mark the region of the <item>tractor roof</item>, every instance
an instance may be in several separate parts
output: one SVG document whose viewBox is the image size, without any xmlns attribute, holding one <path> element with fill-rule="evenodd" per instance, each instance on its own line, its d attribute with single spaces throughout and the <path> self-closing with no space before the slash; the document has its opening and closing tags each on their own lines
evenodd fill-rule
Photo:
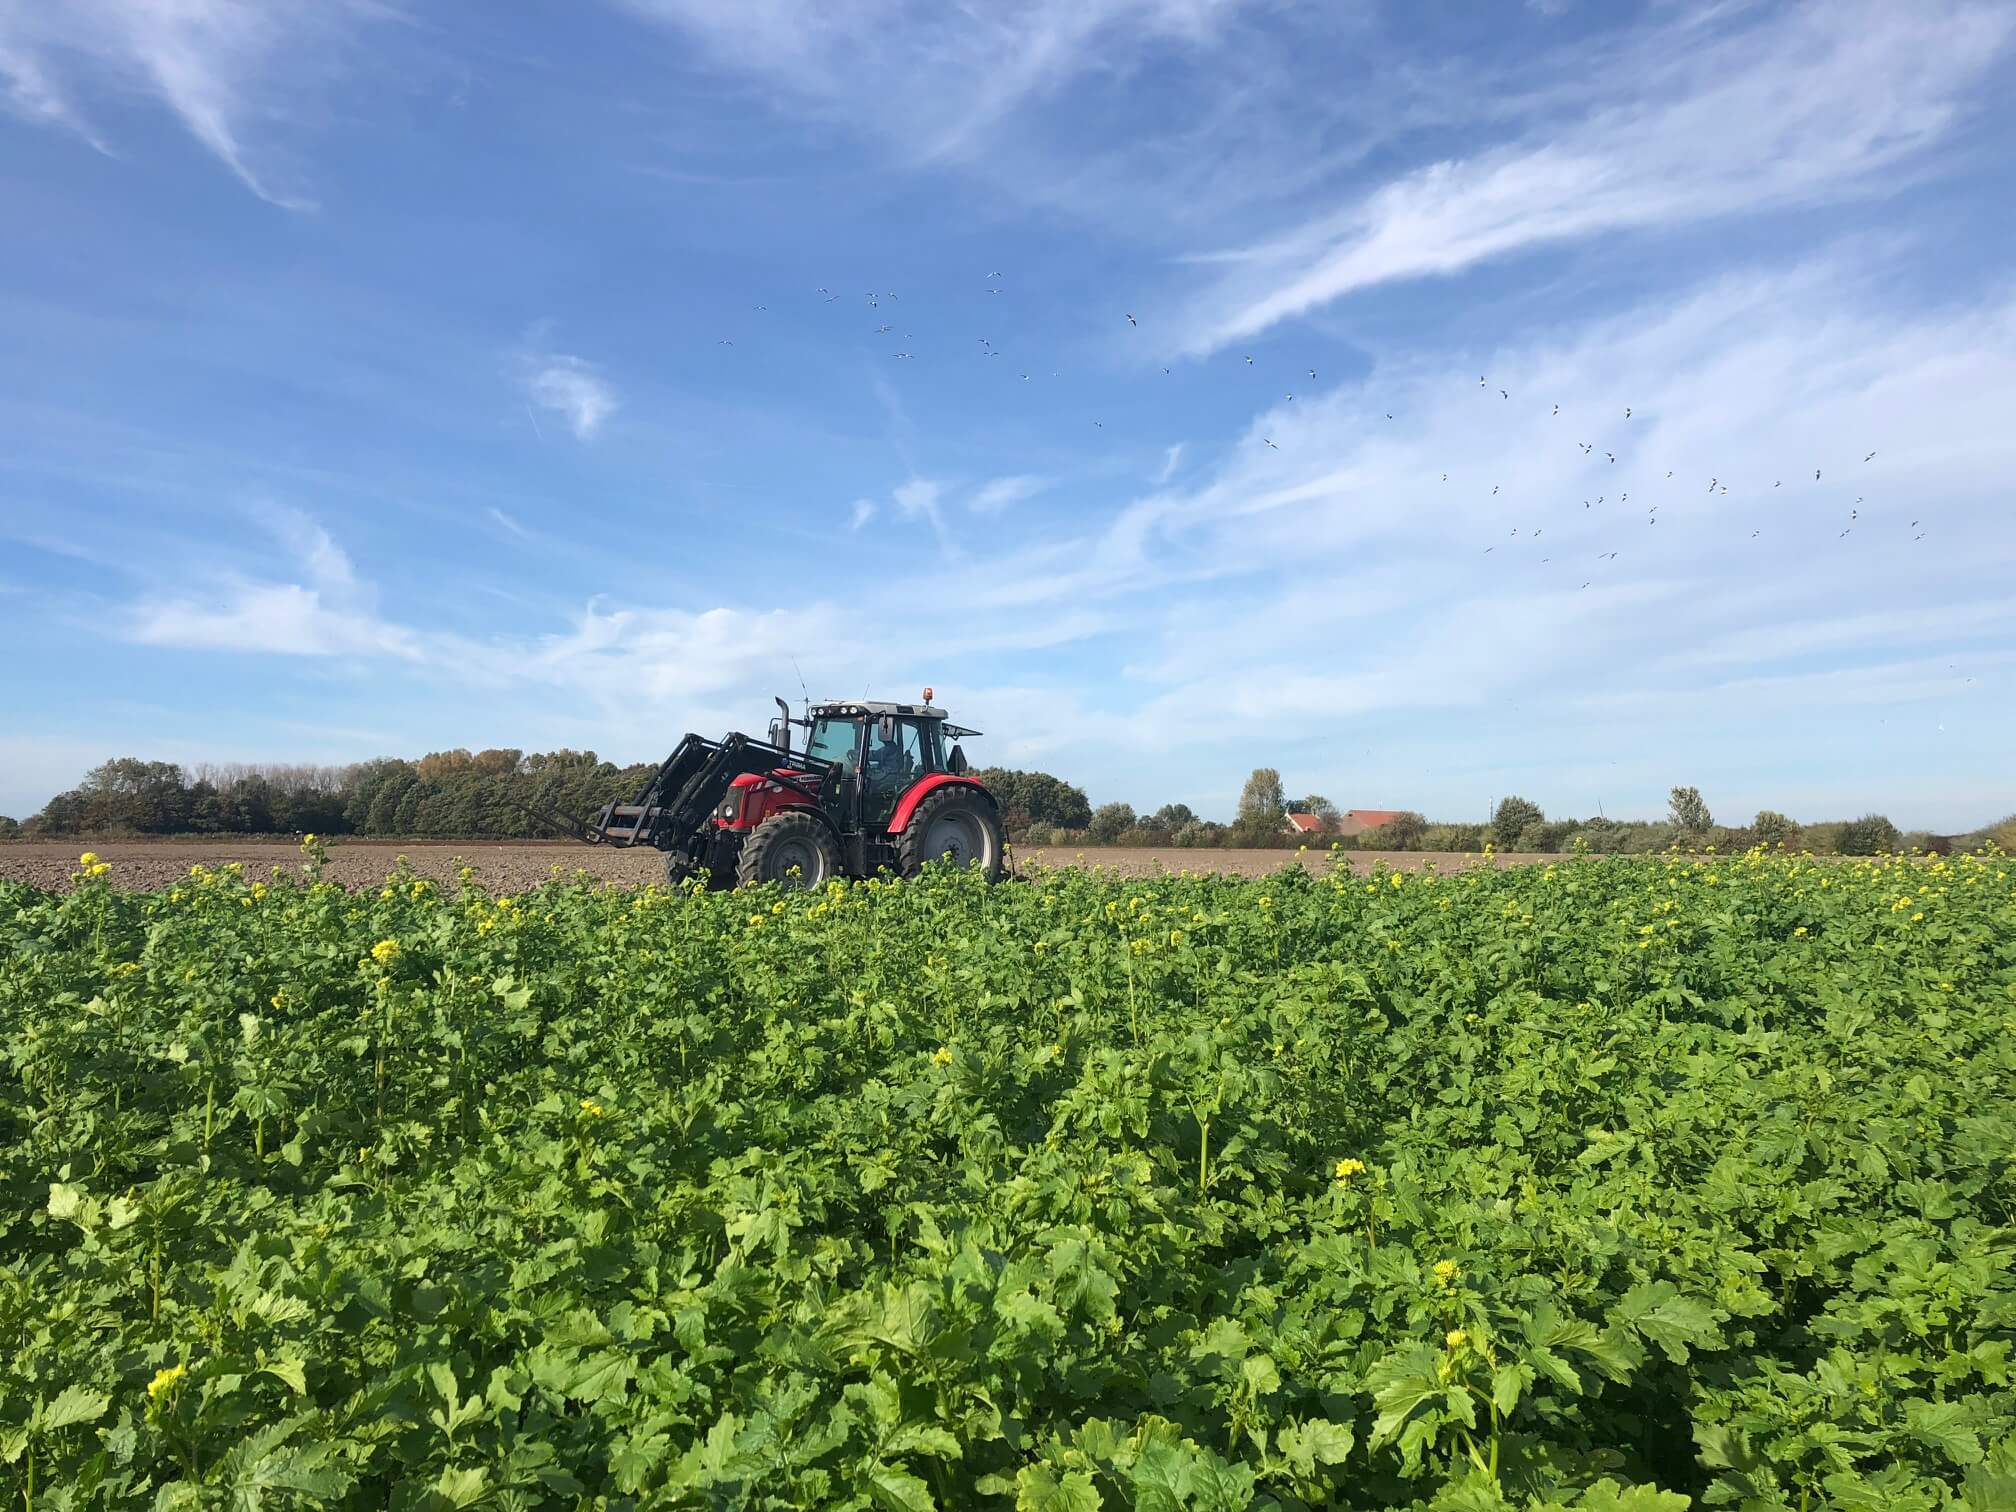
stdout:
<svg viewBox="0 0 2016 1512">
<path fill-rule="evenodd" d="M 811 713 L 817 716 L 862 716 L 879 717 L 883 714 L 923 718 L 942 719 L 947 718 L 945 709 L 926 704 L 913 704 L 872 701 L 833 701 L 812 704 Z"/>
</svg>

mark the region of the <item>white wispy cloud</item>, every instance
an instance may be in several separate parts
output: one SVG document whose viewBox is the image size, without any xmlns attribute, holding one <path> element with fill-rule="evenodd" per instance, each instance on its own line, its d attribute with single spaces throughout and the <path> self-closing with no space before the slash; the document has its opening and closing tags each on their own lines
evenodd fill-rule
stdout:
<svg viewBox="0 0 2016 1512">
<path fill-rule="evenodd" d="M 1436 162 L 1349 197 L 1341 207 L 1220 257 L 1222 276 L 1190 316 L 1185 343 L 1193 353 L 1215 350 L 1358 290 L 1393 280 L 1449 273 L 1529 248 L 1604 233 L 1670 225 L 1893 189 L 1900 170 L 1948 134 L 2016 33 L 2016 10 L 1958 0 L 1909 7 L 1863 2 L 1774 8 L 1733 31 L 1710 33 L 1703 15 L 1690 12 L 1612 67 L 1592 70 L 1583 99 L 1559 93 L 1521 139 L 1470 157 Z"/>
<path fill-rule="evenodd" d="M 518 541 L 529 541 L 533 534 L 514 517 L 500 508 L 493 506 L 487 506 L 485 511 L 488 518 L 508 535 Z"/>
<path fill-rule="evenodd" d="M 594 365 L 579 357 L 560 353 L 541 353 L 524 358 L 524 384 L 531 401 L 563 418 L 577 439 L 585 441 L 593 438 L 621 403 L 616 390 Z"/>
<path fill-rule="evenodd" d="M 859 531 L 874 518 L 878 508 L 874 501 L 866 498 L 859 498 L 854 501 L 851 513 L 850 530 Z"/>
<path fill-rule="evenodd" d="M 1187 443 L 1179 442 L 1166 448 L 1163 461 L 1153 480 L 1156 487 L 1167 484 L 1181 465 Z"/>
<path fill-rule="evenodd" d="M 1209 43 L 1221 18 L 1236 8 L 1239 0 L 1012 0 L 984 7 L 938 5 L 928 0 L 864 0 L 839 6 L 816 0 L 764 0 L 757 4 L 722 5 L 709 0 L 619 0 L 623 7 L 694 39 L 723 66 L 754 74 L 786 92 L 801 108 L 837 118 L 884 137 L 920 159 L 942 158 L 974 151 L 993 128 L 1023 106 L 1086 74 L 1110 72 L 1163 46 L 1197 50 Z"/>
<path fill-rule="evenodd" d="M 80 100 L 88 93 L 111 102 L 136 91 L 154 98 L 255 195 L 285 209 L 312 210 L 314 199 L 284 184 L 289 175 L 269 162 L 271 147 L 252 139 L 253 129 L 283 127 L 305 89 L 325 74 L 358 22 L 386 12 L 371 0 L 0 0 L 0 73 L 14 112 L 34 121 L 72 130 L 102 149 L 106 143 Z"/>
<path fill-rule="evenodd" d="M 974 512 L 985 514 L 998 512 L 1014 504 L 1036 496 L 1049 486 L 1049 479 L 1034 475 L 1023 474 L 1000 477 L 990 480 L 975 490 L 967 502 L 967 507 Z"/>
</svg>

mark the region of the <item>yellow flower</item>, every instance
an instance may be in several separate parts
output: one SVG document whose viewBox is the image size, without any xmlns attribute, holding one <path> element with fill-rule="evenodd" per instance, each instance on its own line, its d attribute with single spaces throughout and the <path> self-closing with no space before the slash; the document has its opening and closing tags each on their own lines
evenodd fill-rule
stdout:
<svg viewBox="0 0 2016 1512">
<path fill-rule="evenodd" d="M 1795 937 L 1803 937 L 1808 934 L 1808 930 L 1806 926 L 1800 926 L 1795 929 L 1794 933 Z"/>
<path fill-rule="evenodd" d="M 314 845 L 317 841 L 317 835 L 311 832 L 304 835 L 302 845 Z"/>
<path fill-rule="evenodd" d="M 178 1364 L 157 1372 L 147 1387 L 147 1393 L 150 1400 L 156 1400 L 164 1393 L 173 1389 L 188 1373 L 186 1365 Z"/>
<path fill-rule="evenodd" d="M 94 863 L 87 868 L 86 875 L 93 878 L 100 877 L 109 872 L 111 868 L 109 863 L 100 861 Z"/>
<path fill-rule="evenodd" d="M 782 915 L 786 910 L 786 906 L 781 900 L 773 905 L 771 911 L 773 915 Z"/>
<path fill-rule="evenodd" d="M 1272 905 L 1271 897 L 1263 895 L 1258 900 L 1258 906 L 1263 909 L 1269 909 Z"/>
<path fill-rule="evenodd" d="M 1925 916 L 1922 912 L 1914 912 L 1912 916 L 1912 922 L 1922 922 Z"/>
<path fill-rule="evenodd" d="M 1169 935 L 1169 943 L 1172 948 L 1181 946 L 1184 942 L 1185 938 L 1181 930 L 1172 930 Z"/>
<path fill-rule="evenodd" d="M 98 863 L 99 858 L 95 852 L 86 851 L 79 858 L 79 866 L 87 869 Z"/>
<path fill-rule="evenodd" d="M 1402 874 L 1398 872 L 1393 872 L 1390 877 L 1390 886 L 1395 889 L 1403 887 L 1403 878 Z"/>
<path fill-rule="evenodd" d="M 602 1117 L 605 1111 L 601 1105 L 592 1099 L 585 1098 L 580 1100 L 580 1110 L 589 1117 Z"/>
<path fill-rule="evenodd" d="M 388 938 L 380 941 L 371 948 L 371 957 L 382 965 L 390 965 L 401 953 L 401 946 L 397 940 Z"/>
<path fill-rule="evenodd" d="M 1433 1278 L 1445 1288 L 1453 1287 L 1454 1283 L 1460 1276 L 1460 1268 L 1455 1262 L 1445 1259 L 1435 1263 L 1432 1269 Z"/>
<path fill-rule="evenodd" d="M 1468 1341 L 1467 1332 L 1461 1328 L 1455 1328 L 1448 1331 L 1445 1337 L 1445 1344 L 1450 1351 L 1461 1349 Z"/>
<path fill-rule="evenodd" d="M 1352 1176 L 1363 1173 L 1367 1168 L 1363 1161 L 1355 1158 L 1344 1158 L 1337 1161 L 1334 1168 L 1335 1179 L 1339 1182 L 1348 1182 Z"/>
<path fill-rule="evenodd" d="M 954 1058 L 951 1049 L 941 1046 L 934 1054 L 932 1058 L 934 1063 L 941 1066 L 950 1065 Z"/>
</svg>

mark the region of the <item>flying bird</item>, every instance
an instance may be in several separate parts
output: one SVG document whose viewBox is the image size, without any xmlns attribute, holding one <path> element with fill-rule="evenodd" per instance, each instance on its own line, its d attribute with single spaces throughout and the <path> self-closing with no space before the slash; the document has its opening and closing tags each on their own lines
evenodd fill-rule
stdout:
<svg viewBox="0 0 2016 1512">
<path fill-rule="evenodd" d="M 1624 411 L 1624 418 L 1631 418 L 1632 412 L 1631 407 L 1627 407 Z"/>
<path fill-rule="evenodd" d="M 1250 355 L 1246 355 L 1244 359 L 1247 365 L 1252 365 L 1255 359 Z"/>
<path fill-rule="evenodd" d="M 1317 370 L 1311 367 L 1307 372 L 1308 377 L 1313 380 L 1317 377 Z"/>
<path fill-rule="evenodd" d="M 1610 463 L 1614 464 L 1617 460 L 1613 452 L 1606 451 L 1606 456 Z"/>
<path fill-rule="evenodd" d="M 1509 393 L 1501 388 L 1501 398 L 1509 400 Z"/>
<path fill-rule="evenodd" d="M 1126 318 L 1131 327 L 1138 326 L 1138 320 L 1130 313 L 1126 313 Z"/>
<path fill-rule="evenodd" d="M 1553 407 L 1553 415 L 1558 416 L 1560 406 L 1556 403 Z"/>
<path fill-rule="evenodd" d="M 1269 448 L 1279 450 L 1278 446 L 1269 438 L 1263 437 L 1264 442 Z"/>
<path fill-rule="evenodd" d="M 884 324 L 875 328 L 875 334 L 885 334 L 893 330 L 893 326 L 889 324 Z"/>
<path fill-rule="evenodd" d="M 1867 454 L 1863 459 L 1865 463 L 1872 461 L 1877 452 L 1873 451 Z"/>
<path fill-rule="evenodd" d="M 1821 469 L 1816 469 L 1814 476 L 1815 482 L 1821 479 Z"/>
</svg>

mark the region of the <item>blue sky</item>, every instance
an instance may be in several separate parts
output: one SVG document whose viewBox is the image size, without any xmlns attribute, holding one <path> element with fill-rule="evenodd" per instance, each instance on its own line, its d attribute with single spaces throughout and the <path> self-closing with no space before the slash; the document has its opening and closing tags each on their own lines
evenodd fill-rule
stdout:
<svg viewBox="0 0 2016 1512">
<path fill-rule="evenodd" d="M 1958 829 L 2016 810 L 2016 424 L 2014 8 L 1996 3 L 1298 4 L 1275 0 L 1015 0 L 958 9 L 910 0 L 601 0 L 499 7 L 404 0 L 0 0 L 0 728 L 0 811 L 24 815 L 107 755 L 334 762 L 454 746 L 589 747 L 622 761 L 659 756 L 684 729 L 760 728 L 776 691 L 903 697 L 931 683 L 990 760 L 1049 768 L 1108 798 L 1227 815 L 1254 764 L 1343 804 L 1467 818 L 1513 790 L 1564 814 L 1655 815 L 1682 781 L 1731 821 L 1767 804 L 1810 819 L 1880 809 L 1905 825 Z"/>
</svg>

